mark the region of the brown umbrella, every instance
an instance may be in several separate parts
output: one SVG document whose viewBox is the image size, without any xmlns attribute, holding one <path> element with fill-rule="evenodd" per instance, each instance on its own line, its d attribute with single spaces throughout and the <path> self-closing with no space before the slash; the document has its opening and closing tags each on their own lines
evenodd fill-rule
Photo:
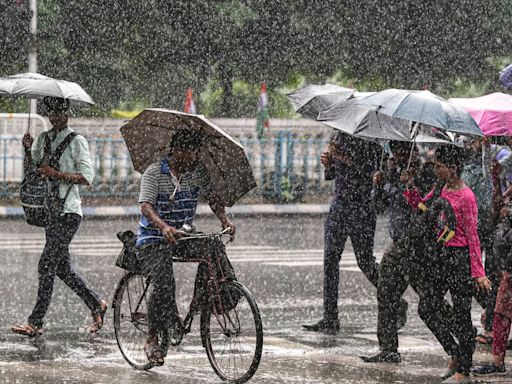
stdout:
<svg viewBox="0 0 512 384">
<path fill-rule="evenodd" d="M 128 149 L 135 170 L 142 173 L 151 163 L 159 161 L 169 154 L 170 149 L 169 144 L 172 137 L 175 132 L 183 129 L 202 134 L 205 138 L 201 149 L 199 158 L 209 173 L 213 189 L 215 190 L 225 205 L 231 206 L 244 195 L 255 187 L 256 183 L 247 157 L 241 144 L 234 138 L 203 116 L 164 109 L 146 109 L 121 128 L 121 132 Z"/>
</svg>

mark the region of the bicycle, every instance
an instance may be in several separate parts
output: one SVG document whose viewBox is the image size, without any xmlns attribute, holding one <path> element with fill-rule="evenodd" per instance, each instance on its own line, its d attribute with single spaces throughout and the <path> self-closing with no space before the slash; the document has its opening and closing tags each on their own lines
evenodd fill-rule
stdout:
<svg viewBox="0 0 512 384">
<path fill-rule="evenodd" d="M 263 328 L 259 310 L 252 294 L 246 287 L 237 281 L 226 279 L 219 260 L 209 253 L 205 257 L 191 258 L 173 257 L 173 262 L 190 262 L 205 263 L 208 269 L 208 277 L 206 285 L 207 298 L 200 306 L 200 331 L 202 344 L 205 349 L 210 363 L 215 372 L 222 380 L 232 383 L 244 383 L 254 375 L 260 363 L 263 345 Z M 151 289 L 150 278 L 138 272 L 126 272 L 117 286 L 113 301 L 115 334 L 120 351 L 127 362 L 133 367 L 140 370 L 148 370 L 152 368 L 144 352 L 144 345 L 148 331 L 147 305 Z M 185 335 L 190 332 L 195 313 L 194 300 L 191 301 L 187 316 L 183 319 L 178 315 L 173 325 L 165 332 L 161 334 L 161 347 L 165 356 L 170 346 L 178 346 Z M 229 228 L 217 233 L 190 233 L 178 241 L 187 241 L 193 239 L 220 239 L 229 233 Z M 221 273 L 218 277 L 218 267 Z"/>
</svg>

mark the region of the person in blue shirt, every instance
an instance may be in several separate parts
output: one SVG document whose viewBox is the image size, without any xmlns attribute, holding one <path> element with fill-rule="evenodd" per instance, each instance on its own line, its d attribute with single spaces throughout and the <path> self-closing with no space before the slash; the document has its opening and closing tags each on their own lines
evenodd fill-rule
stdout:
<svg viewBox="0 0 512 384">
<path fill-rule="evenodd" d="M 175 295 L 175 283 L 173 271 L 172 256 L 179 252 L 177 241 L 180 237 L 180 228 L 187 224 L 191 226 L 196 212 L 199 196 L 205 198 L 220 221 L 223 228 L 230 227 L 233 240 L 236 228 L 226 217 L 225 208 L 216 192 L 210 187 L 209 176 L 204 167 L 198 160 L 198 152 L 202 144 L 202 136 L 186 130 L 178 130 L 171 139 L 169 156 L 159 162 L 151 164 L 145 171 L 141 180 L 139 199 L 142 214 L 139 224 L 136 243 L 136 253 L 145 274 L 150 276 L 153 288 L 148 303 L 148 336 L 144 349 L 149 361 L 155 365 L 164 365 L 164 360 L 158 337 L 159 333 L 167 328 L 177 313 Z"/>
</svg>

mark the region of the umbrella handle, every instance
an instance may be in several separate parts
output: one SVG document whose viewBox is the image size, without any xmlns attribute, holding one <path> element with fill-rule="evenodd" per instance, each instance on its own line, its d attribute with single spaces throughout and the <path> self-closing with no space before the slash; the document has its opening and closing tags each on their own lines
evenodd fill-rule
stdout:
<svg viewBox="0 0 512 384">
<path fill-rule="evenodd" d="M 383 164 L 385 153 L 385 148 L 383 145 L 380 159 L 380 165 L 379 170 L 382 171 L 383 169 Z"/>
<path fill-rule="evenodd" d="M 29 98 L 29 106 L 28 121 L 27 132 L 25 133 L 30 134 L 30 129 L 31 113 L 31 100 L 33 100 Z"/>
<path fill-rule="evenodd" d="M 412 160 L 412 158 L 416 142 L 416 140 L 415 142 L 418 132 L 419 126 L 419 122 L 416 122 L 413 129 L 414 129 L 414 134 L 411 148 L 408 161 L 407 168 L 406 170 L 409 171 Z"/>
</svg>

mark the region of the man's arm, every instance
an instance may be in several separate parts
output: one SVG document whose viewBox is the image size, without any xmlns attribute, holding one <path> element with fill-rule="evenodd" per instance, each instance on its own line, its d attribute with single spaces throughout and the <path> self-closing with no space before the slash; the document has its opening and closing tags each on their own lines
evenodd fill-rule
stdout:
<svg viewBox="0 0 512 384">
<path fill-rule="evenodd" d="M 80 173 L 66 173 L 58 171 L 46 164 L 45 164 L 38 168 L 38 172 L 42 175 L 47 177 L 50 179 L 63 181 L 68 183 L 75 184 L 90 185 L 90 182 Z"/>
<path fill-rule="evenodd" d="M 158 228 L 166 240 L 173 245 L 176 245 L 177 238 L 179 238 L 177 233 L 177 229 L 167 224 L 159 215 L 151 203 L 147 202 L 143 202 L 141 205 L 141 213 L 157 228 Z"/>
<path fill-rule="evenodd" d="M 215 194 L 211 194 L 208 200 L 210 206 L 212 210 L 217 217 L 220 221 L 223 228 L 231 228 L 231 240 L 234 240 L 236 232 L 236 228 L 234 224 L 230 222 L 227 218 L 224 205 L 219 197 Z"/>
</svg>

